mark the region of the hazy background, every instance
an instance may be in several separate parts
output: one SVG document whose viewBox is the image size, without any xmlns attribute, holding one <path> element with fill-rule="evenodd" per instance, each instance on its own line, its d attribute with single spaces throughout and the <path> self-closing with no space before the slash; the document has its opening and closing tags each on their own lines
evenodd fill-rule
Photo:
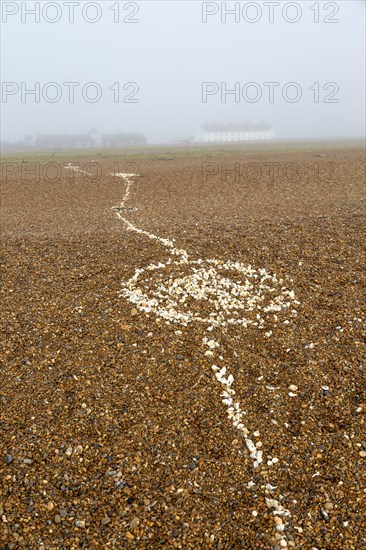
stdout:
<svg viewBox="0 0 366 550">
<path fill-rule="evenodd" d="M 194 136 L 204 122 L 225 123 L 231 121 L 238 123 L 267 121 L 273 124 L 278 138 L 358 137 L 365 134 L 365 2 L 357 0 L 329 3 L 339 7 L 338 23 L 326 24 L 324 18 L 331 15 L 332 9 L 325 10 L 325 2 L 319 2 L 320 23 L 314 23 L 313 1 L 299 1 L 302 11 L 300 22 L 290 24 L 283 20 L 281 9 L 287 2 L 276 8 L 274 23 L 269 22 L 269 8 L 258 0 L 263 16 L 257 23 L 237 22 L 228 14 L 226 23 L 221 22 L 219 13 L 202 23 L 202 1 L 153 1 L 135 2 L 140 10 L 134 17 L 139 23 L 125 23 L 121 20 L 135 9 L 120 1 L 121 22 L 114 23 L 110 7 L 118 3 L 105 0 L 98 3 L 102 12 L 101 20 L 93 24 L 83 20 L 81 9 L 86 1 L 75 7 L 75 23 L 69 23 L 69 12 L 63 1 L 58 2 L 62 14 L 61 21 L 52 24 L 45 21 L 34 22 L 34 17 L 27 15 L 25 24 L 21 22 L 21 4 L 33 9 L 35 2 L 1 2 L 3 10 L 5 4 L 17 5 L 20 11 L 5 22 L 3 12 L 1 42 L 1 77 L 3 82 L 24 82 L 31 89 L 37 80 L 42 86 L 48 82 L 96 82 L 102 87 L 103 97 L 98 103 L 89 103 L 82 98 L 80 87 L 75 92 L 75 104 L 69 104 L 67 87 L 63 87 L 63 97 L 58 103 L 36 102 L 32 96 L 22 103 L 20 93 L 1 101 L 1 140 L 6 141 L 22 140 L 25 134 L 84 133 L 95 127 L 102 133 L 127 132 L 142 132 L 150 143 L 165 143 Z M 236 83 L 279 81 L 274 103 L 268 103 L 268 89 L 263 88 L 263 97 L 258 103 L 235 102 L 232 95 L 223 103 L 218 94 L 202 103 L 201 84 L 206 81 L 219 83 L 226 82 L 229 89 Z M 121 86 L 132 81 L 139 84 L 138 103 L 123 103 L 122 99 L 130 90 L 122 91 L 121 102 L 115 103 L 108 87 L 119 81 Z M 282 85 L 293 80 L 301 86 L 303 95 L 299 102 L 290 104 L 281 97 Z M 326 93 L 321 87 L 329 81 L 339 84 L 338 103 L 323 103 Z M 320 103 L 314 103 L 314 93 L 308 89 L 315 82 L 320 82 Z M 227 8 L 234 8 L 234 2 L 225 2 Z M 49 16 L 54 17 L 56 12 L 49 8 Z M 97 13 L 90 8 L 90 17 Z"/>
</svg>

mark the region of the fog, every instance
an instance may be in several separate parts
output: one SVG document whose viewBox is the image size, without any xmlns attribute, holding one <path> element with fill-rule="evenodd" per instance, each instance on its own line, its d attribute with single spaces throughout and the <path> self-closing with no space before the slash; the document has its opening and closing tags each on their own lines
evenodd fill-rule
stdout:
<svg viewBox="0 0 366 550">
<path fill-rule="evenodd" d="M 224 2 L 176 1 L 102 2 L 2 2 L 2 54 L 1 141 L 23 140 L 26 134 L 83 134 L 95 127 L 101 133 L 134 132 L 144 134 L 149 143 L 167 143 L 199 136 L 201 124 L 208 123 L 272 123 L 277 139 L 342 138 L 364 136 L 365 129 L 365 2 L 357 0 L 330 2 Z"/>
</svg>

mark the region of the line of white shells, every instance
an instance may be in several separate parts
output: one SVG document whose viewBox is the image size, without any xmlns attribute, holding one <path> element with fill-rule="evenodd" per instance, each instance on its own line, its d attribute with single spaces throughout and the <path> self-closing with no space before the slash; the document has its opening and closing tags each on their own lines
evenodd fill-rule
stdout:
<svg viewBox="0 0 366 550">
<path fill-rule="evenodd" d="M 115 176 L 122 178 L 125 180 L 127 184 L 124 196 L 121 202 L 116 206 L 111 209 L 115 210 L 118 218 L 124 222 L 127 229 L 141 235 L 145 236 L 151 240 L 159 242 L 164 246 L 170 249 L 173 254 L 181 257 L 183 262 L 188 262 L 188 255 L 186 251 L 181 249 L 176 248 L 174 242 L 169 239 L 160 237 L 146 231 L 142 229 L 137 227 L 129 221 L 121 214 L 121 210 L 126 206 L 126 202 L 129 196 L 132 183 L 131 178 L 138 176 L 138 174 L 128 173 L 116 173 Z M 144 270 L 136 270 L 135 276 L 138 272 L 143 272 Z"/>
<path fill-rule="evenodd" d="M 231 420 L 234 427 L 244 435 L 246 445 L 249 451 L 255 470 L 263 461 L 263 454 L 258 441 L 257 445 L 249 436 L 249 431 L 245 426 L 243 422 L 243 417 L 247 414 L 241 407 L 239 402 L 234 400 L 235 392 L 233 388 L 234 380 L 234 376 L 228 373 L 225 365 L 220 369 L 217 365 L 212 365 L 212 369 L 215 373 L 215 377 L 225 388 L 221 394 L 222 402 L 226 407 L 229 420 Z M 291 517 L 290 511 L 282 506 L 278 500 L 271 498 L 265 497 L 267 506 L 272 509 L 276 525 L 276 530 L 279 537 L 279 543 L 281 547 L 287 548 L 287 540 L 284 532 L 286 528 L 286 524 L 282 518 Z M 219 347 L 219 343 L 204 336 L 203 343 L 212 350 L 216 350 Z M 276 487 L 267 483 L 266 487 L 267 491 L 272 492 Z M 279 461 L 275 458 L 270 461 L 267 461 L 267 465 L 273 465 Z M 259 431 L 252 434 L 259 436 Z M 254 483 L 249 481 L 249 487 Z"/>
</svg>

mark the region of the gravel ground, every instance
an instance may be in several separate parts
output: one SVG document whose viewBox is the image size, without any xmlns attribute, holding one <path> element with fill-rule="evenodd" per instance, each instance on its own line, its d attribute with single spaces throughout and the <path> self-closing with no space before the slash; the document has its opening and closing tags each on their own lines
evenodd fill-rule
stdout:
<svg viewBox="0 0 366 550">
<path fill-rule="evenodd" d="M 235 382 L 235 397 L 240 403 L 248 435 L 263 455 L 263 462 L 255 468 L 243 434 L 234 427 L 220 396 L 223 389 L 212 368 L 217 359 L 203 343 L 208 328 L 201 323 L 175 324 L 137 307 L 121 295 L 121 287 L 137 269 L 162 261 L 164 275 L 176 276 L 177 266 L 169 265 L 170 250 L 160 243 L 128 229 L 112 208 L 121 202 L 127 184 L 122 178 L 108 176 L 114 162 L 98 157 L 102 175 L 94 180 L 64 167 L 60 181 L 12 176 L 2 186 L 3 271 L 1 332 L 2 336 L 0 403 L 0 549 L 132 548 L 247 549 L 299 548 L 317 550 L 366 548 L 366 405 L 364 275 L 365 194 L 364 153 L 356 148 L 323 151 L 255 153 L 137 159 L 127 205 L 133 209 L 122 214 L 135 226 L 172 241 L 194 260 L 231 260 L 276 274 L 298 299 L 297 315 L 288 320 L 282 311 L 276 324 L 270 317 L 264 330 L 236 326 L 214 327 L 211 333 Z M 274 499 L 291 514 L 284 519 L 275 513 L 270 499 Z M 268 162 L 275 169 L 271 177 L 267 172 Z M 195 300 L 191 308 L 206 307 Z"/>
</svg>

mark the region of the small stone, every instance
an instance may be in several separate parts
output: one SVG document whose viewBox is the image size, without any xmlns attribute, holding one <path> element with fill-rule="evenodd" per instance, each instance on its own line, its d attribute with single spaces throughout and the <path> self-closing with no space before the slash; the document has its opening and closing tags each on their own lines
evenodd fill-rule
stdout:
<svg viewBox="0 0 366 550">
<path fill-rule="evenodd" d="M 65 452 L 65 455 L 69 457 L 72 455 L 72 451 L 73 451 L 71 447 L 68 447 Z"/>
<path fill-rule="evenodd" d="M 126 531 L 126 538 L 130 540 L 133 540 L 134 539 L 134 535 L 128 531 L 127 533 Z"/>
<path fill-rule="evenodd" d="M 23 461 L 24 464 L 30 465 L 32 464 L 32 460 L 28 458 L 25 458 Z"/>
<path fill-rule="evenodd" d="M 55 514 L 54 521 L 57 524 L 61 523 L 61 518 L 59 514 L 57 514 L 56 516 Z"/>
<path fill-rule="evenodd" d="M 320 512 L 323 519 L 328 523 L 329 523 L 330 519 L 328 513 L 322 508 Z"/>
<path fill-rule="evenodd" d="M 296 392 L 298 389 L 299 388 L 295 385 L 291 385 L 287 388 L 292 392 Z"/>
<path fill-rule="evenodd" d="M 9 465 L 13 462 L 14 459 L 12 455 L 11 454 L 7 454 L 4 459 L 6 464 Z"/>
<path fill-rule="evenodd" d="M 362 458 L 365 458 L 366 456 L 366 451 L 362 450 L 364 451 L 360 451 L 359 454 Z"/>
<path fill-rule="evenodd" d="M 49 501 L 46 506 L 46 507 L 48 511 L 52 511 L 54 509 L 54 505 L 53 502 Z"/>
<path fill-rule="evenodd" d="M 255 510 L 253 510 L 252 513 L 253 516 L 256 517 L 258 516 L 258 512 Z"/>
<path fill-rule="evenodd" d="M 77 520 L 75 523 L 75 525 L 79 528 L 84 528 L 85 526 L 85 521 L 83 520 Z"/>
<path fill-rule="evenodd" d="M 63 509 L 61 509 L 60 511 L 59 509 L 59 515 L 62 517 L 60 518 L 65 518 L 67 515 L 67 511 Z"/>
<path fill-rule="evenodd" d="M 102 525 L 107 525 L 111 522 L 111 518 L 110 520 L 109 516 L 106 515 L 102 520 L 102 522 L 101 520 Z"/>
<path fill-rule="evenodd" d="M 138 312 L 136 308 L 132 308 L 130 314 L 131 312 L 131 316 L 136 316 Z"/>
<path fill-rule="evenodd" d="M 83 448 L 82 445 L 78 445 L 75 449 L 75 452 L 79 454 L 81 454 L 83 452 Z"/>
<path fill-rule="evenodd" d="M 184 356 L 181 354 L 177 354 L 176 357 L 176 359 L 180 361 L 184 360 Z"/>
<path fill-rule="evenodd" d="M 328 501 L 324 504 L 324 508 L 326 511 L 330 511 L 333 510 L 334 506 L 332 502 Z"/>
<path fill-rule="evenodd" d="M 362 441 L 361 444 L 361 445 L 365 450 L 366 448 L 366 441 Z"/>
</svg>

